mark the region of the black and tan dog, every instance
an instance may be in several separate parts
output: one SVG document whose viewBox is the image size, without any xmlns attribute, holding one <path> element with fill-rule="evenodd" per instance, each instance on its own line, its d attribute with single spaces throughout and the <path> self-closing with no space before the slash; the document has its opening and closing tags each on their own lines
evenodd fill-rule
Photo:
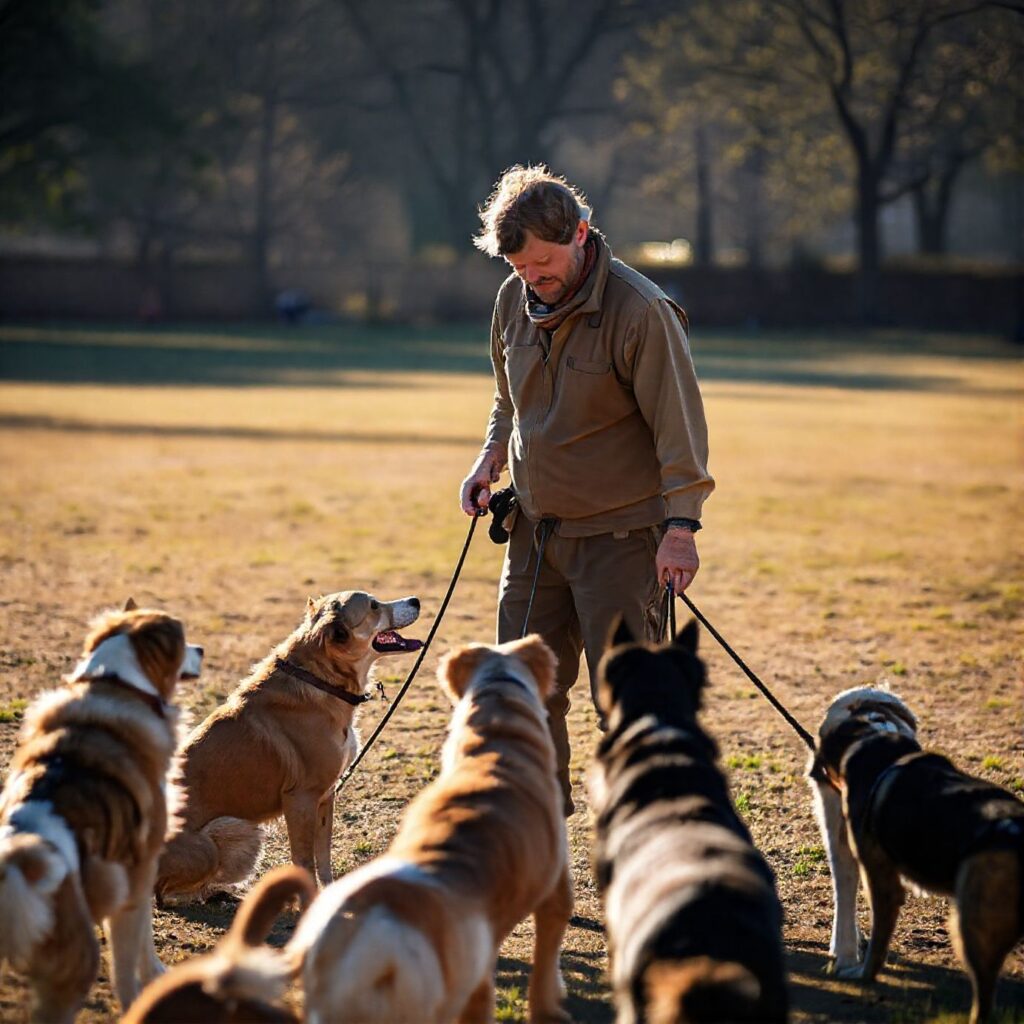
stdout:
<svg viewBox="0 0 1024 1024">
<path fill-rule="evenodd" d="M 819 745 L 809 772 L 833 876 L 835 914 L 831 949 L 839 977 L 872 980 L 882 968 L 904 896 L 901 875 L 923 889 L 953 897 L 950 932 L 973 985 L 972 1024 L 985 1019 L 991 1010 L 997 976 L 1008 953 L 1024 933 L 1024 803 L 998 786 L 959 771 L 946 757 L 922 750 L 917 740 L 915 717 L 901 700 L 886 689 L 860 688 L 844 692 L 832 703 L 819 730 Z M 871 931 L 864 960 L 859 959 L 859 937 L 855 920 L 858 868 L 871 905 Z"/>
<path fill-rule="evenodd" d="M 0 957 L 25 969 L 35 993 L 33 1019 L 50 1022 L 72 1020 L 97 975 L 100 951 L 93 924 L 104 925 L 112 960 L 112 984 L 123 1009 L 133 1002 L 142 983 L 162 970 L 154 950 L 151 911 L 156 862 L 169 826 L 164 784 L 177 742 L 177 710 L 169 703 L 179 678 L 198 675 L 202 651 L 186 643 L 182 623 L 162 612 L 136 609 L 131 601 L 126 612 L 109 612 L 94 623 L 81 660 L 63 687 L 40 696 L 27 711 L 0 804 Z"/>
<path fill-rule="evenodd" d="M 754 847 L 748 831 L 734 809 L 725 780 L 717 766 L 717 745 L 696 723 L 706 671 L 697 654 L 697 625 L 691 622 L 672 642 L 659 647 L 636 643 L 625 626 L 619 625 L 600 666 L 599 703 L 610 724 L 588 781 L 597 818 L 596 876 L 604 897 L 613 984 L 619 1024 L 700 1021 L 785 1021 L 787 1006 L 781 934 L 782 915 L 771 869 Z"/>
<path fill-rule="evenodd" d="M 202 899 L 247 878 L 254 868 L 262 846 L 261 824 L 284 815 L 293 863 L 313 872 L 323 886 L 331 882 L 330 845 L 333 821 L 334 785 L 359 748 L 353 722 L 355 711 L 368 697 L 369 669 L 382 656 L 418 650 L 422 643 L 401 637 L 396 631 L 416 621 L 421 603 L 414 597 L 385 603 L 366 593 L 349 591 L 309 600 L 304 621 L 189 736 L 180 757 L 185 806 L 181 830 L 172 837 L 160 861 L 157 892 L 159 898 Z"/>
</svg>

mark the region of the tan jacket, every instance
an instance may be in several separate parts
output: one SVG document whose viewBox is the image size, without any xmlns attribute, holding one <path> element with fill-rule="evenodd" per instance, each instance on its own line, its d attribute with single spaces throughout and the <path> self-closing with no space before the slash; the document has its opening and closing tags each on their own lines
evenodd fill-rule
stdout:
<svg viewBox="0 0 1024 1024">
<path fill-rule="evenodd" d="M 508 456 L 511 478 L 523 512 L 533 520 L 552 515 L 560 520 L 557 532 L 564 536 L 585 536 L 652 526 L 670 515 L 699 519 L 702 505 L 715 486 L 707 470 L 708 444 L 703 405 L 687 343 L 685 314 L 655 284 L 612 256 L 606 244 L 598 237 L 599 255 L 587 286 L 590 294 L 551 335 L 531 323 L 525 309 L 525 284 L 513 273 L 499 289 L 492 322 L 491 353 L 497 387 L 484 449 Z"/>
</svg>

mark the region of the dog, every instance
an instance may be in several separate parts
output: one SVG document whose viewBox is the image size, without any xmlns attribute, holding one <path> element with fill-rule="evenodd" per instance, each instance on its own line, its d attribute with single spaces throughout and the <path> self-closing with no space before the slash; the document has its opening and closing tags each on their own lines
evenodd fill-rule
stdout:
<svg viewBox="0 0 1024 1024">
<path fill-rule="evenodd" d="M 177 1024 L 184 1021 L 202 1021 L 206 1024 L 247 1024 L 258 1021 L 279 1024 L 298 1024 L 299 1018 L 279 1002 L 296 969 L 282 954 L 263 945 L 274 922 L 289 902 L 297 897 L 303 910 L 316 895 L 316 886 L 306 870 L 286 865 L 273 870 L 261 879 L 241 904 L 229 930 L 213 952 L 182 963 L 149 984 L 124 1017 L 124 1024 Z"/>
<path fill-rule="evenodd" d="M 901 699 L 885 689 L 857 688 L 843 692 L 832 702 L 819 729 L 819 742 L 808 772 L 832 873 L 835 905 L 831 947 L 837 976 L 872 981 L 883 965 L 905 894 L 901 875 L 920 889 L 953 897 L 950 933 L 972 984 L 971 1024 L 987 1019 L 991 1011 L 996 981 L 1005 957 L 1024 934 L 1024 803 L 1003 788 L 961 772 L 944 756 L 922 750 L 917 738 L 917 719 Z M 871 929 L 864 960 L 859 959 L 860 937 L 856 921 L 858 869 L 870 902 Z"/>
<path fill-rule="evenodd" d="M 330 857 L 335 782 L 357 753 L 358 739 L 353 727 L 354 709 L 367 700 L 369 667 L 381 656 L 416 651 L 422 642 L 402 638 L 397 630 L 415 622 L 421 604 L 415 596 L 385 603 L 364 592 L 346 591 L 309 600 L 304 621 L 189 736 L 181 753 L 181 779 L 185 805 L 182 828 L 169 842 L 160 863 L 156 894 L 160 902 L 202 900 L 249 877 L 262 849 L 262 824 L 284 814 L 293 864 L 311 871 L 325 887 L 332 881 Z"/>
<path fill-rule="evenodd" d="M 559 967 L 560 947 L 573 907 L 562 801 L 544 703 L 554 683 L 555 657 L 539 636 L 497 646 L 470 645 L 447 656 L 438 670 L 442 684 L 456 704 L 443 753 L 441 775 L 411 802 L 387 854 L 344 877 L 322 893 L 301 922 L 288 949 L 302 961 L 306 1012 L 309 1024 L 482 1021 L 495 1019 L 495 963 L 501 942 L 518 923 L 532 912 L 536 929 L 533 967 L 527 995 L 531 1022 L 568 1021 L 560 1005 L 565 993 Z"/>
<path fill-rule="evenodd" d="M 659 646 L 635 642 L 629 628 L 620 620 L 599 666 L 598 704 L 609 725 L 588 776 L 596 833 L 593 870 L 604 900 L 612 986 L 619 1024 L 728 1021 L 785 1022 L 788 1010 L 781 935 L 782 913 L 771 869 L 755 847 L 730 798 L 727 782 L 717 767 L 717 744 L 697 723 L 706 671 L 697 655 L 698 629 L 692 621 L 669 642 Z"/>
<path fill-rule="evenodd" d="M 93 623 L 80 661 L 61 688 L 41 695 L 26 712 L 0 803 L 0 957 L 26 970 L 34 995 L 33 1018 L 42 1021 L 72 1021 L 98 973 L 100 950 L 93 924 L 103 923 L 111 953 L 113 986 L 123 1010 L 136 998 L 141 983 L 162 970 L 153 945 L 151 906 L 157 859 L 169 827 L 164 784 L 177 742 L 177 711 L 169 703 L 179 678 L 198 676 L 202 649 L 186 643 L 182 623 L 159 610 L 138 609 L 131 600 L 126 611 L 105 613 Z"/>
</svg>

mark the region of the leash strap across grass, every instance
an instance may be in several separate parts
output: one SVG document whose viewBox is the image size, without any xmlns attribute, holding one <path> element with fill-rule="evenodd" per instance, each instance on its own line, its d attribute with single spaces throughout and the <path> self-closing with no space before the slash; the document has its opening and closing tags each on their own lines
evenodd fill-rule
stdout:
<svg viewBox="0 0 1024 1024">
<path fill-rule="evenodd" d="M 412 683 L 423 661 L 444 616 L 460 575 L 474 534 L 478 519 L 486 513 L 482 512 L 472 518 L 464 544 L 445 596 L 418 657 L 405 682 L 350 766 L 345 771 L 335 786 L 335 797 L 345 785 L 360 763 L 363 758 L 385 727 Z"/>
<path fill-rule="evenodd" d="M 811 751 L 815 752 L 815 744 L 813 738 L 739 656 L 685 593 L 680 593 L 679 596 L 694 615 L 705 627 L 761 693 L 792 728 Z M 674 590 L 671 580 L 666 585 L 666 599 L 668 606 L 668 621 L 670 632 L 669 639 L 675 638 L 676 632 Z"/>
</svg>

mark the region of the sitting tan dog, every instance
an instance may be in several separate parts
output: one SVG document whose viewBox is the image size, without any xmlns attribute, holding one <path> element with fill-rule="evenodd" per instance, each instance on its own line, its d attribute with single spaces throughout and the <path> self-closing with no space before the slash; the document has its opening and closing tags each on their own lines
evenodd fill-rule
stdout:
<svg viewBox="0 0 1024 1024">
<path fill-rule="evenodd" d="M 199 1021 L 209 1024 L 250 1024 L 258 1021 L 279 1024 L 299 1024 L 297 1016 L 279 1002 L 295 971 L 290 961 L 264 944 L 274 922 L 288 903 L 297 897 L 305 908 L 316 894 L 316 887 L 306 870 L 286 865 L 267 874 L 251 891 L 240 906 L 229 931 L 212 953 L 185 961 L 150 984 L 132 1006 L 122 1024 L 176 1024 Z"/>
<path fill-rule="evenodd" d="M 404 639 L 395 631 L 414 622 L 420 611 L 417 597 L 384 603 L 363 592 L 341 592 L 309 601 L 304 621 L 189 737 L 181 754 L 185 807 L 182 830 L 171 839 L 160 861 L 157 896 L 202 899 L 250 876 L 262 847 L 261 824 L 284 814 L 293 863 L 314 872 L 323 886 L 331 882 L 330 844 L 333 824 L 334 784 L 359 747 L 353 725 L 355 709 L 367 700 L 369 667 L 382 655 L 415 651 L 422 643 Z"/>
<path fill-rule="evenodd" d="M 26 970 L 34 993 L 33 1019 L 49 1022 L 72 1021 L 95 979 L 101 955 L 93 924 L 103 923 L 112 959 L 112 984 L 123 1009 L 134 1000 L 142 983 L 162 969 L 154 951 L 151 918 L 153 881 L 168 822 L 164 785 L 176 744 L 177 711 L 169 703 L 179 678 L 198 675 L 202 650 L 186 644 L 181 622 L 159 611 L 138 610 L 131 601 L 125 612 L 110 612 L 98 619 L 86 641 L 82 659 L 62 688 L 42 695 L 27 711 L 0 804 L 0 957 Z"/>
<path fill-rule="evenodd" d="M 553 684 L 555 657 L 538 636 L 496 647 L 470 646 L 447 657 L 438 672 L 441 680 L 457 704 L 444 750 L 441 775 L 413 801 L 387 854 L 324 890 L 300 924 L 289 950 L 304 961 L 305 1006 L 309 1024 L 477 1021 L 493 1020 L 495 1009 L 494 971 L 499 948 L 506 935 L 532 912 L 536 929 L 534 963 L 528 992 L 531 1022 L 568 1020 L 559 1003 L 564 995 L 559 966 L 560 945 L 573 907 L 566 834 L 544 702 Z"/>
</svg>

